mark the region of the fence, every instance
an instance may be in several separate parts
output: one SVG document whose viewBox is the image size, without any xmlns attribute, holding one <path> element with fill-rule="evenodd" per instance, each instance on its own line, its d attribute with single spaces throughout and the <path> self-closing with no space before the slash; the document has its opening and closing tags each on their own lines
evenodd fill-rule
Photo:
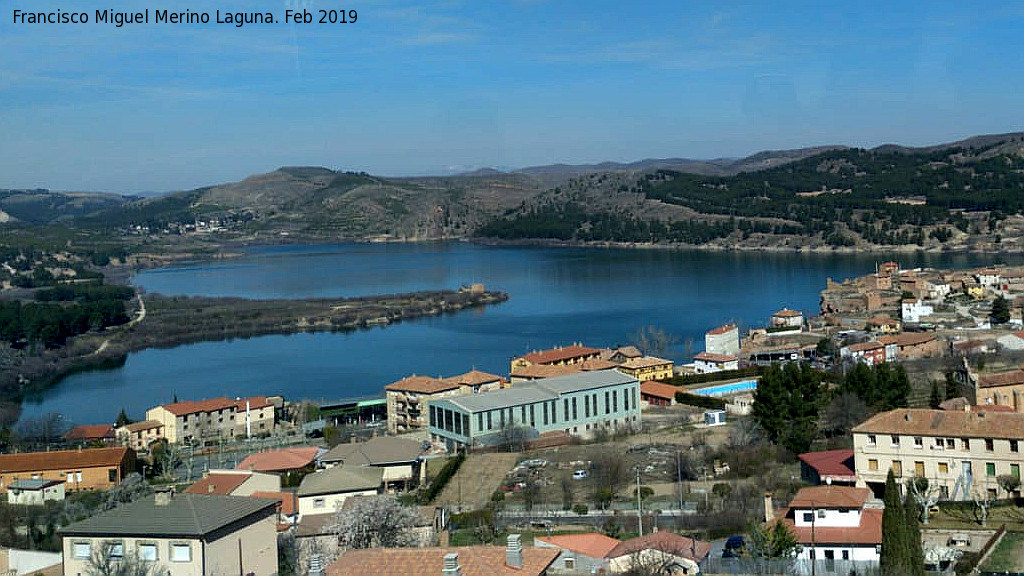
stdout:
<svg viewBox="0 0 1024 576">
<path fill-rule="evenodd" d="M 876 576 L 881 575 L 878 562 L 846 560 L 837 559 L 801 560 L 788 559 L 768 560 L 752 558 L 713 558 L 709 557 L 701 565 L 701 573 L 709 575 L 788 575 L 797 574 L 803 576 L 814 574 L 818 576 Z"/>
</svg>

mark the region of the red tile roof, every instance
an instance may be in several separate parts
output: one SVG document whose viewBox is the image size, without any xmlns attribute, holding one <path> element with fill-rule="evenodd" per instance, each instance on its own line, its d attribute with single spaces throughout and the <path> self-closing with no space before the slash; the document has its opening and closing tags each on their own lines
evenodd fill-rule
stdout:
<svg viewBox="0 0 1024 576">
<path fill-rule="evenodd" d="M 13 472 L 34 472 L 48 470 L 55 470 L 62 471 L 68 469 L 102 467 L 117 467 L 131 450 L 125 447 L 112 447 L 77 450 L 4 454 L 0 455 L 0 470 L 8 473 Z"/>
<path fill-rule="evenodd" d="M 607 554 L 606 558 L 615 558 L 650 549 L 658 550 L 699 562 L 707 556 L 711 548 L 711 544 L 707 542 L 696 540 L 666 531 L 660 531 L 624 541 Z"/>
<path fill-rule="evenodd" d="M 328 576 L 441 576 L 445 557 L 449 553 L 458 553 L 458 562 L 463 576 L 539 576 L 547 570 L 561 552 L 557 549 L 523 547 L 523 566 L 520 570 L 505 566 L 505 548 L 496 546 L 470 546 L 466 547 L 384 548 L 350 550 L 326 569 Z"/>
<path fill-rule="evenodd" d="M 85 441 L 111 439 L 115 437 L 113 429 L 110 425 L 80 425 L 74 427 L 64 435 L 64 439 L 68 441 Z"/>
<path fill-rule="evenodd" d="M 295 515 L 297 508 L 297 494 L 290 492 L 274 492 L 256 491 L 249 496 L 256 498 L 262 498 L 278 500 L 280 512 L 285 516 L 291 516 Z"/>
<path fill-rule="evenodd" d="M 185 493 L 199 494 L 230 495 L 250 477 L 248 474 L 228 474 L 210 473 L 209 475 L 195 482 L 185 490 Z"/>
<path fill-rule="evenodd" d="M 251 470 L 261 472 L 281 472 L 301 469 L 312 466 L 320 449 L 316 447 L 300 447 L 296 448 L 288 448 L 277 450 L 261 452 L 249 455 L 236 466 L 235 470 Z"/>
<path fill-rule="evenodd" d="M 645 381 L 641 383 L 640 389 L 642 395 L 647 395 L 670 400 L 674 400 L 676 392 L 682 390 L 679 387 L 655 381 Z"/>
<path fill-rule="evenodd" d="M 886 412 L 879 413 L 853 428 L 853 434 L 898 434 L 905 435 L 980 438 L 1024 439 L 1024 414 L 997 412 L 987 413 L 919 409 L 897 409 Z"/>
<path fill-rule="evenodd" d="M 778 311 L 773 314 L 774 317 L 789 318 L 797 317 L 802 316 L 802 312 L 797 311 L 784 308 L 784 309 Z"/>
<path fill-rule="evenodd" d="M 846 347 L 846 348 L 852 352 L 864 352 L 868 351 L 877 350 L 885 347 L 885 344 L 879 342 L 872 341 L 866 342 L 852 344 Z"/>
<path fill-rule="evenodd" d="M 796 527 L 788 509 L 784 512 L 788 515 L 782 520 L 794 533 L 801 544 L 810 545 L 813 541 L 816 546 L 841 544 L 870 546 L 880 544 L 882 540 L 882 521 L 883 509 L 866 509 L 861 511 L 861 521 L 858 528 L 847 528 L 815 526 L 812 541 L 812 527 Z"/>
<path fill-rule="evenodd" d="M 584 361 L 579 365 L 582 371 L 595 371 L 613 369 L 618 367 L 620 365 L 611 361 L 599 358 L 592 358 Z"/>
<path fill-rule="evenodd" d="M 622 542 L 618 540 L 600 533 L 585 533 L 583 534 L 571 534 L 541 537 L 535 537 L 535 539 L 546 543 L 561 549 L 572 551 L 593 558 L 603 558 Z"/>
<path fill-rule="evenodd" d="M 733 362 L 738 360 L 735 356 L 711 353 L 707 352 L 701 352 L 694 357 L 695 360 L 720 363 Z"/>
<path fill-rule="evenodd" d="M 599 354 L 601 350 L 579 345 L 572 345 L 570 346 L 555 348 L 548 350 L 533 352 L 520 357 L 531 364 L 547 364 L 580 358 Z"/>
<path fill-rule="evenodd" d="M 850 449 L 834 450 L 804 453 L 797 456 L 800 460 L 815 470 L 822 480 L 830 477 L 837 481 L 852 481 L 857 479 L 853 468 L 854 464 L 854 451 Z"/>
<path fill-rule="evenodd" d="M 250 410 L 255 410 L 273 406 L 273 403 L 269 401 L 266 396 L 254 396 L 256 397 L 241 398 L 234 401 L 236 411 L 244 412 L 246 408 L 246 403 L 248 400 Z"/>
<path fill-rule="evenodd" d="M 413 375 L 392 383 L 385 386 L 385 390 L 391 391 L 408 392 L 412 392 L 424 394 L 433 394 L 458 388 L 460 383 L 430 377 Z"/>
<path fill-rule="evenodd" d="M 829 485 L 821 485 L 801 488 L 790 502 L 790 508 L 861 508 L 871 496 L 870 489 L 847 486 Z"/>
<path fill-rule="evenodd" d="M 710 330 L 705 334 L 710 335 L 719 335 L 724 334 L 730 331 L 737 329 L 736 325 L 732 324 L 727 324 L 715 328 Z"/>
<path fill-rule="evenodd" d="M 184 401 L 161 406 L 176 416 L 182 416 L 188 414 L 211 412 L 235 407 L 235 401 L 224 397 L 194 401 Z"/>
<path fill-rule="evenodd" d="M 927 333 L 906 333 L 894 336 L 883 336 L 878 338 L 878 341 L 884 344 L 895 344 L 899 347 L 913 346 L 925 344 L 936 340 L 935 334 Z"/>
<path fill-rule="evenodd" d="M 576 373 L 582 371 L 582 364 L 566 365 L 545 365 L 515 366 L 511 373 L 511 376 L 532 379 L 538 379 L 559 376 Z"/>
<path fill-rule="evenodd" d="M 1024 384 L 1024 370 L 1016 369 L 1011 371 L 989 374 L 983 374 L 978 377 L 978 387 L 985 388 L 1017 385 Z"/>
<path fill-rule="evenodd" d="M 449 382 L 461 385 L 475 386 L 485 384 L 499 382 L 503 381 L 503 377 L 474 369 L 466 373 L 442 379 L 446 382 Z"/>
</svg>

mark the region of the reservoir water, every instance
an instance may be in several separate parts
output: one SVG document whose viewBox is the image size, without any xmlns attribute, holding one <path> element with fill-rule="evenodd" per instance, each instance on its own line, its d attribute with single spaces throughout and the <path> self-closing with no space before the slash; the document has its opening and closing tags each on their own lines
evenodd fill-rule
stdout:
<svg viewBox="0 0 1024 576">
<path fill-rule="evenodd" d="M 39 399 L 25 402 L 25 415 L 59 412 L 71 423 L 111 422 L 123 407 L 133 418 L 141 418 L 148 407 L 178 399 L 279 393 L 290 399 L 334 399 L 382 393 L 383 385 L 413 373 L 450 376 L 474 368 L 507 375 L 509 358 L 534 350 L 580 341 L 591 346 L 624 345 L 641 326 L 656 325 L 681 338 L 670 357 L 687 362 L 686 351 L 700 352 L 705 330 L 732 320 L 744 327 L 764 325 L 772 312 L 785 306 L 815 315 L 826 278 L 842 279 L 872 272 L 876 263 L 895 257 L 904 267 L 926 266 L 958 268 L 996 263 L 1021 264 L 1021 256 L 945 254 L 804 254 L 486 246 L 464 243 L 426 244 L 355 244 L 257 247 L 237 258 L 144 271 L 133 280 L 147 291 L 169 294 L 279 298 L 353 296 L 448 288 L 476 282 L 510 294 L 508 303 L 452 315 L 420 319 L 346 334 L 316 333 L 209 342 L 131 354 L 121 368 L 70 375 Z"/>
</svg>

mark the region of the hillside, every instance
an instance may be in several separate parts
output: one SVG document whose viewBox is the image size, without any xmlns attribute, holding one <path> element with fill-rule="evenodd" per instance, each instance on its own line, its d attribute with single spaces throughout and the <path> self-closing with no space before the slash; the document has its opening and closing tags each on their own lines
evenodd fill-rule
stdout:
<svg viewBox="0 0 1024 576">
<path fill-rule="evenodd" d="M 119 195 L 87 192 L 54 192 L 42 189 L 28 190 L 20 190 L 0 189 L 0 223 L 19 222 L 34 225 L 45 225 L 71 221 L 75 218 L 109 208 L 119 206 L 130 199 Z"/>
</svg>

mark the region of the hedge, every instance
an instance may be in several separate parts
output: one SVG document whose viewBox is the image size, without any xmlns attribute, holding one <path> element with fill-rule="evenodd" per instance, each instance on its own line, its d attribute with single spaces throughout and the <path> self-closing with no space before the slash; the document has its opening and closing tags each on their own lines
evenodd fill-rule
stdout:
<svg viewBox="0 0 1024 576">
<path fill-rule="evenodd" d="M 677 403 L 710 409 L 725 409 L 726 403 L 723 399 L 715 397 L 703 396 L 689 393 L 682 391 L 677 391 L 675 395 L 675 399 Z"/>
<path fill-rule="evenodd" d="M 435 499 L 458 470 L 465 458 L 465 454 L 461 452 L 454 457 L 448 460 L 423 494 L 422 499 L 423 503 L 429 503 Z"/>
</svg>

